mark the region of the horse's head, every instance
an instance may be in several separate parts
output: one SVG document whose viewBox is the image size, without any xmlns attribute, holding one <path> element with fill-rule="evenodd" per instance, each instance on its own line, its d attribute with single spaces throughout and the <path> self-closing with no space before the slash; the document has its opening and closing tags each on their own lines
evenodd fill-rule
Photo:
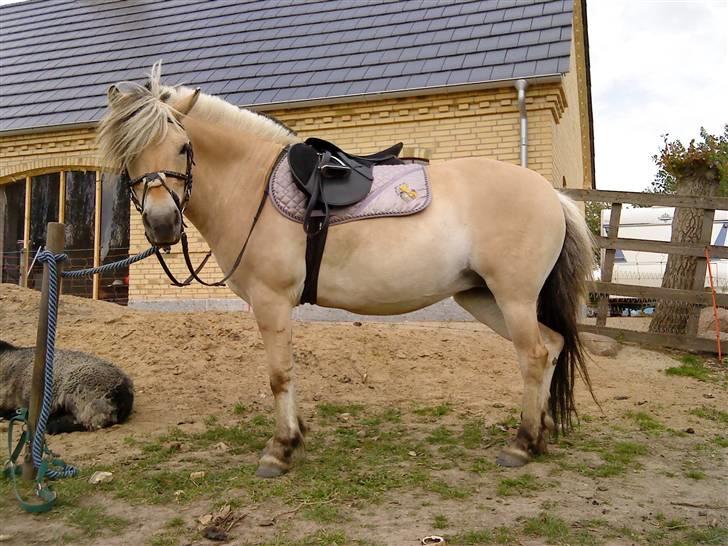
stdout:
<svg viewBox="0 0 728 546">
<path fill-rule="evenodd" d="M 193 154 L 191 142 L 183 126 L 184 118 L 194 106 L 199 96 L 199 90 L 163 87 L 159 81 L 159 65 L 154 65 L 149 83 L 144 86 L 127 83 L 112 86 L 107 90 L 108 109 L 99 126 L 98 144 L 105 162 L 108 166 L 126 173 L 129 181 L 130 196 L 137 209 L 141 213 L 147 239 L 156 246 L 168 246 L 179 242 L 183 224 L 182 214 L 189 201 L 192 185 Z"/>
</svg>

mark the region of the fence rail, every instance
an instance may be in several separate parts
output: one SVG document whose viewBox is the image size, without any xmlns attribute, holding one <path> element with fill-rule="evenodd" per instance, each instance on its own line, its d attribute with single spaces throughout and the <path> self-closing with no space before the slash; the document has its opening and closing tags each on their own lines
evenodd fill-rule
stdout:
<svg viewBox="0 0 728 546">
<path fill-rule="evenodd" d="M 713 306 L 728 307 L 728 294 L 712 294 L 704 289 L 708 263 L 705 250 L 712 259 L 728 259 L 728 247 L 711 245 L 711 235 L 716 210 L 728 210 L 728 198 L 723 198 L 599 190 L 577 189 L 562 189 L 563 193 L 578 201 L 607 203 L 611 205 L 610 221 L 607 236 L 596 236 L 597 246 L 604 251 L 601 267 L 601 280 L 591 284 L 591 292 L 597 303 L 596 324 L 580 324 L 580 330 L 647 345 L 676 348 L 693 351 L 720 352 L 725 353 L 728 349 L 728 341 L 699 335 L 700 315 L 704 308 Z M 682 243 L 618 237 L 623 204 L 692 208 L 703 211 L 703 224 L 699 242 L 694 243 Z M 625 284 L 612 282 L 617 249 L 695 257 L 697 262 L 692 289 L 679 289 Z M 684 332 L 657 333 L 606 325 L 610 312 L 610 299 L 619 296 L 648 302 L 671 301 L 685 306 L 690 317 Z"/>
</svg>

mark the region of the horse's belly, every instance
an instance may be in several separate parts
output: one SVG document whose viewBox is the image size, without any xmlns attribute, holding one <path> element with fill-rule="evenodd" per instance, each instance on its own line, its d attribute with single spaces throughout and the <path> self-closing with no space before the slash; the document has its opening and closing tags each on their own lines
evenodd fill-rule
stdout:
<svg viewBox="0 0 728 546">
<path fill-rule="evenodd" d="M 379 219 L 343 225 L 331 228 L 319 279 L 318 303 L 323 306 L 340 308 L 363 314 L 397 314 L 420 309 L 448 297 L 457 292 L 483 284 L 482 279 L 469 270 L 468 261 L 470 244 L 466 231 L 459 227 L 446 228 L 448 216 L 439 214 L 441 231 L 431 222 L 423 222 L 429 211 L 425 211 L 422 216 Z"/>
</svg>

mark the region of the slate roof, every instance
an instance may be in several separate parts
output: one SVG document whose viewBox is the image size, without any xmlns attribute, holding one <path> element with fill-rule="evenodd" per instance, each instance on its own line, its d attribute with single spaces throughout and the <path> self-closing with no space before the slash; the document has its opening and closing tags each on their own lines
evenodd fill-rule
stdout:
<svg viewBox="0 0 728 546">
<path fill-rule="evenodd" d="M 314 0 L 136 0 L 34 0 L 0 7 L 0 132 L 98 121 L 104 111 L 106 86 L 121 80 L 141 80 L 154 62 L 162 58 L 164 82 L 192 84 L 241 106 L 270 104 L 457 85 L 559 74 L 568 71 L 573 4 L 571 0 Z"/>
</svg>

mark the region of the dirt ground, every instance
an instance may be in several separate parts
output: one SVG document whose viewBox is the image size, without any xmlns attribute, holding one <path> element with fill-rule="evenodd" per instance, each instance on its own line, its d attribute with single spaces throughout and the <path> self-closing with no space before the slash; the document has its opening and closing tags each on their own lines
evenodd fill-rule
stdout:
<svg viewBox="0 0 728 546">
<path fill-rule="evenodd" d="M 726 374 L 718 363 L 697 359 L 624 345 L 616 358 L 594 357 L 590 367 L 598 408 L 580 383 L 577 398 L 582 420 L 576 430 L 553 445 L 549 455 L 518 470 L 494 467 L 495 453 L 515 428 L 522 385 L 512 345 L 478 323 L 300 323 L 295 326 L 294 342 L 300 412 L 311 428 L 305 451 L 288 477 L 263 483 L 252 476 L 258 449 L 271 432 L 272 402 L 261 341 L 251 317 L 242 313 L 152 313 L 66 296 L 61 301 L 57 347 L 87 351 L 116 363 L 133 378 L 137 397 L 130 421 L 109 429 L 50 437 L 50 448 L 83 469 L 81 477 L 56 483 L 60 505 L 49 514 L 31 517 L 19 509 L 6 482 L 0 480 L 0 544 L 210 544 L 203 536 L 206 514 L 217 515 L 228 544 L 350 544 L 417 545 L 425 536 L 439 535 L 452 544 L 642 544 L 728 544 L 728 409 Z M 0 285 L 0 339 L 23 346 L 34 345 L 39 294 L 6 284 Z M 706 371 L 702 378 L 668 375 L 665 370 L 686 364 Z M 86 484 L 92 470 L 113 470 L 114 482 L 98 486 Z M 205 471 L 205 477 L 190 478 L 191 471 Z M 5 437 L 7 426 L 0 423 L 0 436 Z"/>
</svg>

